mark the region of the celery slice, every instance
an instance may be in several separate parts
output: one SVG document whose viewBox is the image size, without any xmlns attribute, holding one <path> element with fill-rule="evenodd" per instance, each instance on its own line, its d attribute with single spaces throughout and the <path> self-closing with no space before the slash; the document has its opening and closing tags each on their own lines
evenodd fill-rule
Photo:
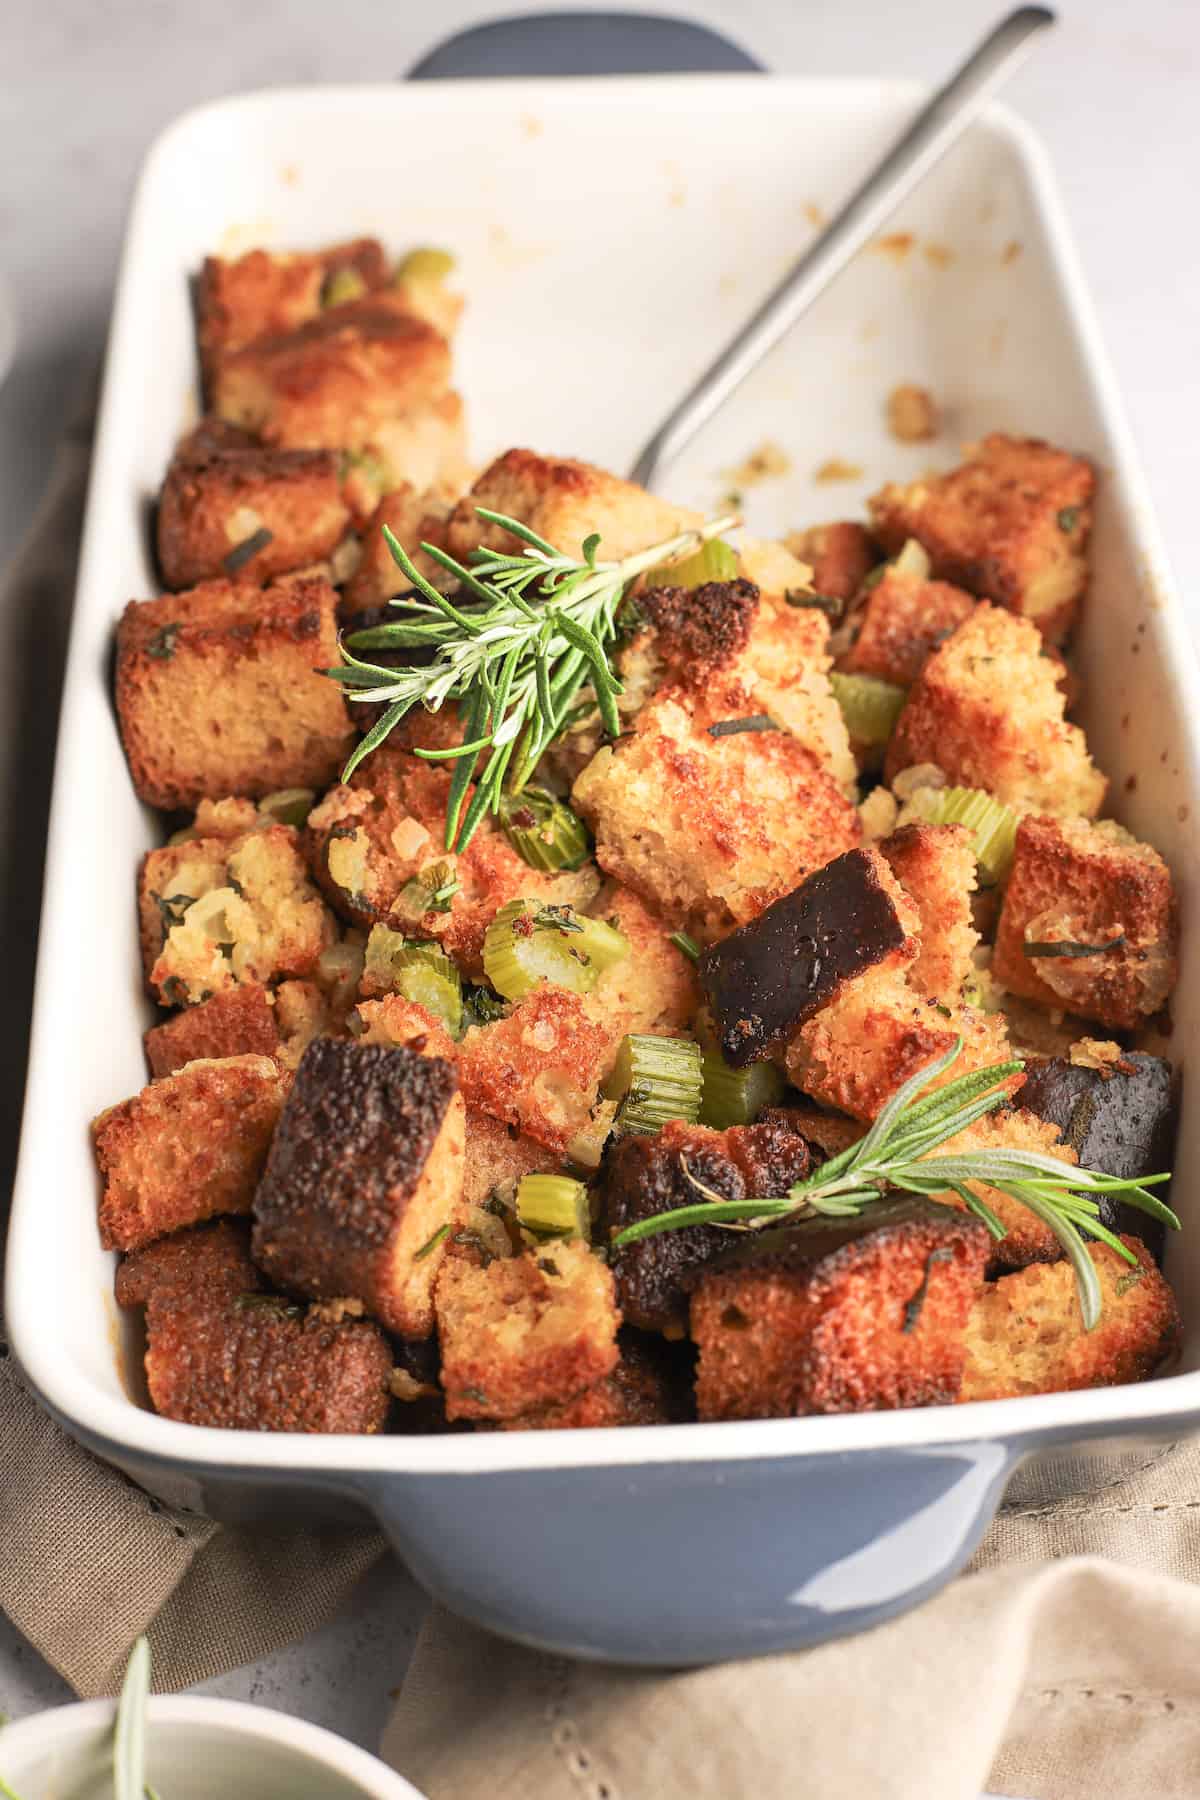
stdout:
<svg viewBox="0 0 1200 1800">
<path fill-rule="evenodd" d="M 710 582 L 730 582 L 738 577 L 738 558 L 732 547 L 722 539 L 715 538 L 707 541 L 691 555 L 677 562 L 658 566 L 647 573 L 645 583 L 646 588 L 669 587 L 693 589 Z"/>
<path fill-rule="evenodd" d="M 503 796 L 499 810 L 501 829 L 509 844 L 529 867 L 546 872 L 578 869 L 590 854 L 590 843 L 583 823 L 567 804 L 543 788 L 528 786 L 520 794 Z"/>
<path fill-rule="evenodd" d="M 600 1090 L 607 1099 L 620 1101 L 615 1128 L 624 1133 L 654 1133 L 671 1120 L 696 1121 L 700 1111 L 703 1077 L 701 1047 L 692 1039 L 630 1034 L 623 1039 L 612 1072 Z"/>
<path fill-rule="evenodd" d="M 488 929 L 483 946 L 484 971 L 493 987 L 508 1000 L 520 1000 L 543 979 L 581 994 L 592 991 L 601 973 L 628 955 L 629 945 L 623 935 L 605 922 L 575 913 L 574 909 L 530 898 L 513 900 L 499 910 Z"/>
<path fill-rule="evenodd" d="M 983 789 L 958 787 L 920 787 L 913 792 L 899 819 L 903 824 L 915 818 L 930 824 L 964 824 L 974 833 L 976 859 L 989 884 L 998 884 L 1007 878 L 1013 859 L 1018 818 L 1006 805 Z"/>
<path fill-rule="evenodd" d="M 877 750 L 886 746 L 908 695 L 903 687 L 868 675 L 835 671 L 829 677 L 832 690 L 842 712 L 851 740 Z"/>
<path fill-rule="evenodd" d="M 406 254 L 395 268 L 395 279 L 397 283 L 407 281 L 441 281 L 453 272 L 456 261 L 454 255 L 446 250 L 433 247 L 419 247 Z"/>
<path fill-rule="evenodd" d="M 348 265 L 333 271 L 325 281 L 321 296 L 321 307 L 333 307 L 360 299 L 367 291 L 366 283 L 359 271 Z"/>
<path fill-rule="evenodd" d="M 532 1174 L 521 1177 L 516 1190 L 517 1219 L 523 1228 L 536 1233 L 588 1238 L 590 1234 L 590 1214 L 588 1192 L 583 1183 L 570 1177 L 546 1174 Z"/>
<path fill-rule="evenodd" d="M 277 791 L 263 797 L 258 803 L 258 813 L 272 823 L 280 823 L 298 827 L 304 826 L 315 801 L 315 791 L 309 788 L 297 787 Z"/>
<path fill-rule="evenodd" d="M 702 1069 L 703 1085 L 699 1121 L 719 1131 L 731 1126 L 752 1124 L 764 1107 L 779 1105 L 785 1085 L 779 1070 L 770 1061 L 761 1061 L 740 1069 L 731 1068 L 714 1047 L 706 1047 L 703 1052 Z"/>
<path fill-rule="evenodd" d="M 387 927 L 379 924 L 372 926 L 366 945 L 365 972 L 389 985 L 393 991 L 420 1005 L 444 1022 L 452 1035 L 460 1035 L 463 1025 L 462 977 L 453 962 L 434 943 L 414 943 Z"/>
</svg>

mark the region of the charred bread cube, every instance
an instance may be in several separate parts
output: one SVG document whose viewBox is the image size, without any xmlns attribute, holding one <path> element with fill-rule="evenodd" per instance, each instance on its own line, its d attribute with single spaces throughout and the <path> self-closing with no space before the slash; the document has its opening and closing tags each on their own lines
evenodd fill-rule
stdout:
<svg viewBox="0 0 1200 1800">
<path fill-rule="evenodd" d="M 392 1354 L 384 1334 L 373 1324 L 351 1318 L 334 1321 L 316 1307 L 309 1311 L 263 1291 L 262 1280 L 249 1257 L 245 1229 L 225 1222 L 188 1230 L 132 1253 L 117 1269 L 116 1296 L 121 1306 L 145 1308 L 147 1345 L 145 1367 L 151 1403 L 160 1415 L 186 1423 L 243 1430 L 372 1433 L 381 1431 L 388 1415 Z"/>
<path fill-rule="evenodd" d="M 1024 1105 L 1024 1090 L 1018 1087 L 1015 1106 L 1001 1108 L 983 1117 L 965 1131 L 941 1144 L 931 1153 L 932 1157 L 979 1154 L 999 1149 L 1021 1150 L 1055 1158 L 1070 1166 L 1079 1161 L 1072 1145 L 1064 1142 L 1057 1126 Z M 991 1209 L 1005 1228 L 1005 1237 L 992 1241 L 989 1272 L 1006 1271 L 1033 1263 L 1057 1261 L 1063 1254 L 1062 1245 L 1053 1230 L 1018 1200 L 980 1181 L 967 1184 Z M 965 1204 L 949 1192 L 943 1197 L 949 1206 Z"/>
<path fill-rule="evenodd" d="M 618 1335 L 619 1360 L 611 1374 L 575 1398 L 537 1408 L 502 1423 L 501 1430 L 540 1429 L 592 1429 L 683 1422 L 694 1416 L 689 1370 L 677 1351 L 658 1340 L 623 1328 Z"/>
<path fill-rule="evenodd" d="M 1021 996 L 1098 1021 L 1113 1030 L 1132 1030 L 1164 1006 L 1177 975 L 1177 908 L 1170 871 L 1160 855 L 1113 822 L 1040 816 L 1023 819 L 1018 829 L 1014 860 L 999 922 L 991 972 L 1002 985 Z"/>
<path fill-rule="evenodd" d="M 611 1024 L 595 1022 L 583 997 L 543 981 L 500 1019 L 468 1029 L 459 1046 L 459 1079 L 466 1104 L 512 1126 L 550 1150 L 562 1153 L 588 1125 L 599 1084 L 610 1066 L 616 1045 Z"/>
<path fill-rule="evenodd" d="M 654 1215 L 692 1205 L 714 1193 L 728 1200 L 780 1196 L 810 1171 L 811 1159 L 806 1141 L 785 1118 L 769 1123 L 718 1131 L 677 1121 L 667 1124 L 657 1135 L 621 1137 L 609 1151 L 605 1167 L 601 1214 L 605 1231 L 611 1236 Z M 624 1318 L 639 1328 L 681 1336 L 687 1317 L 687 1281 L 694 1271 L 728 1248 L 730 1233 L 720 1227 L 700 1224 L 660 1233 L 610 1251 L 610 1261 Z"/>
<path fill-rule="evenodd" d="M 331 296 L 361 282 L 361 291 L 377 290 L 388 284 L 389 272 L 382 246 L 375 239 L 359 239 L 312 253 L 279 253 L 256 248 L 237 258 L 208 257 L 203 264 L 197 292 L 198 334 L 203 364 L 210 375 L 220 355 L 241 348 L 259 338 L 291 331 L 317 317 Z"/>
<path fill-rule="evenodd" d="M 840 1154 L 864 1135 L 864 1124 L 843 1114 L 827 1111 L 812 1103 L 802 1101 L 798 1098 L 784 1105 L 764 1108 L 758 1116 L 757 1124 L 781 1123 L 806 1138 L 815 1165 L 832 1157 Z"/>
<path fill-rule="evenodd" d="M 967 1318 L 981 1288 L 990 1238 L 981 1221 L 924 1199 L 883 1200 L 852 1219 L 810 1221 L 753 1235 L 697 1276 L 691 1300 L 690 1330 L 699 1352 L 696 1380 L 697 1409 L 701 1420 L 745 1419 L 883 1410 L 955 1401 L 963 1378 Z"/>
<path fill-rule="evenodd" d="M 395 561 L 382 532 L 385 526 L 392 532 L 425 578 L 440 589 L 453 586 L 453 577 L 419 547 L 423 541 L 442 546 L 450 510 L 449 502 L 405 484 L 382 498 L 363 527 L 361 560 L 345 587 L 341 608 L 342 621 L 352 630 L 373 621 L 359 620 L 354 616 L 384 606 L 387 601 L 410 590 L 412 585 Z M 377 621 L 383 623 L 397 616 L 388 609 Z"/>
<path fill-rule="evenodd" d="M 863 526 L 859 522 L 837 521 L 791 534 L 786 541 L 789 549 L 811 568 L 811 589 L 815 594 L 845 605 L 859 592 L 863 582 L 880 559 L 881 553 Z"/>
<path fill-rule="evenodd" d="M 127 605 L 117 635 L 116 700 L 121 734 L 135 790 L 148 803 L 168 810 L 232 794 L 259 796 L 289 787 L 321 787 L 335 778 L 355 738 L 339 686 L 320 671 L 337 663 L 336 595 L 326 581 L 307 577 L 261 589 L 251 582 L 222 580 L 203 583 L 189 592 Z"/>
<path fill-rule="evenodd" d="M 917 910 L 878 850 L 851 849 L 825 865 L 747 924 L 704 952 L 697 966 L 717 1030 L 722 1056 L 735 1067 L 742 1067 L 782 1046 L 851 979 L 870 967 L 891 967 L 911 961 L 916 953 Z"/>
<path fill-rule="evenodd" d="M 1030 619 L 1048 640 L 1061 642 L 1072 626 L 1087 579 L 1087 542 L 1090 531 L 1095 477 L 1089 463 L 1040 441 L 991 434 L 975 447 L 956 471 L 903 486 L 888 484 L 870 503 L 875 534 L 890 554 L 915 537 L 930 555 L 934 575 Z"/>
<path fill-rule="evenodd" d="M 294 828 L 275 824 L 231 838 L 200 838 L 152 851 L 143 859 L 139 879 L 139 929 L 147 983 L 163 1005 L 195 1005 L 244 982 L 266 984 L 280 977 L 309 975 L 335 936 L 333 920 L 307 875 Z"/>
<path fill-rule="evenodd" d="M 966 1332 L 966 1364 L 960 1398 L 968 1401 L 1114 1385 L 1146 1379 L 1177 1349 L 1182 1332 L 1175 1296 L 1143 1243 L 1133 1236 L 1122 1240 L 1138 1259 L 1132 1267 L 1107 1245 L 1099 1242 L 1087 1246 L 1102 1289 L 1102 1316 L 1092 1331 L 1084 1329 L 1073 1268 L 1068 1261 L 1033 1264 L 988 1285 L 973 1307 Z"/>
<path fill-rule="evenodd" d="M 621 1322 L 611 1272 L 586 1244 L 577 1240 L 551 1243 L 539 1251 L 490 1261 L 485 1267 L 463 1258 L 446 1262 L 436 1288 L 437 1325 L 441 1354 L 441 1377 L 448 1419 L 512 1420 L 537 1409 L 567 1403 L 609 1376 L 618 1364 L 617 1330 Z"/>
<path fill-rule="evenodd" d="M 189 589 L 206 580 L 237 576 L 241 581 L 263 583 L 330 557 L 350 529 L 350 511 L 342 496 L 337 456 L 328 450 L 274 450 L 257 448 L 178 453 L 169 468 L 159 498 L 156 527 L 158 561 L 164 582 L 171 589 Z"/>
<path fill-rule="evenodd" d="M 973 834 L 963 825 L 933 826 L 914 822 L 902 827 L 881 842 L 879 850 L 919 912 L 919 954 L 908 970 L 909 984 L 925 998 L 954 1005 L 961 1000 L 965 983 L 974 973 L 973 956 L 980 939 L 973 921 L 971 898 L 976 886 L 977 870 Z"/>
<path fill-rule="evenodd" d="M 1106 1060 L 1083 1059 L 1081 1045 L 1068 1058 L 1054 1057 L 1030 1064 L 1018 1095 L 1019 1105 L 1056 1128 L 1076 1155 L 1080 1165 L 1121 1179 L 1134 1179 L 1171 1170 L 1177 1122 L 1171 1066 L 1159 1057 L 1109 1046 Z M 1158 1261 L 1161 1257 L 1164 1225 L 1122 1202 L 1119 1195 L 1098 1196 L 1101 1222 L 1116 1233 L 1129 1232 L 1144 1240 Z M 1156 1188 L 1159 1197 L 1168 1200 L 1168 1188 Z"/>
<path fill-rule="evenodd" d="M 986 789 L 1016 810 L 1094 817 L 1103 803 L 1107 782 L 1091 761 L 1083 731 L 1064 719 L 1065 702 L 1055 662 L 1041 654 L 1041 640 L 1030 622 L 981 603 L 958 629 L 928 657 L 900 715 L 885 755 L 885 778 L 891 785 L 900 772 L 916 764 L 935 764 L 952 784 Z"/>
<path fill-rule="evenodd" d="M 928 580 L 890 564 L 881 578 L 871 589 L 863 605 L 853 644 L 839 659 L 838 666 L 843 671 L 868 675 L 904 687 L 910 686 L 919 675 L 928 655 L 970 617 L 976 603 L 971 595 L 945 582 Z"/>
<path fill-rule="evenodd" d="M 317 1038 L 302 1056 L 254 1202 L 253 1254 L 260 1267 L 278 1285 L 318 1300 L 354 1296 L 390 1330 L 412 1338 L 427 1336 L 433 1324 L 433 1288 L 463 1189 L 464 1137 L 463 1105 L 450 1064 L 411 1050 Z"/>
<path fill-rule="evenodd" d="M 100 1114 L 93 1124 L 95 1152 L 103 1186 L 99 1207 L 100 1237 L 105 1249 L 133 1250 L 156 1238 L 223 1213 L 248 1213 L 282 1105 L 283 1089 L 278 1068 L 268 1057 L 249 1055 L 194 1062 L 143 1089 L 140 1093 Z"/>
<path fill-rule="evenodd" d="M 265 986 L 250 982 L 215 994 L 203 1004 L 188 1008 L 145 1033 L 144 1044 L 150 1075 L 155 1079 L 166 1077 L 190 1062 L 243 1056 L 274 1057 L 280 1045 L 274 1009 Z"/>
</svg>

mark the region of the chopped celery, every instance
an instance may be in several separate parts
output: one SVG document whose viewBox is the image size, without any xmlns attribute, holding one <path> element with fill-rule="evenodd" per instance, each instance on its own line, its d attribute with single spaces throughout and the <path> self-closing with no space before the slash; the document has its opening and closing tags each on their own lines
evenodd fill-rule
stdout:
<svg viewBox="0 0 1200 1800">
<path fill-rule="evenodd" d="M 463 1025 L 462 978 L 455 964 L 433 943 L 414 943 L 386 926 L 374 925 L 371 930 L 366 945 L 365 972 L 444 1021 L 451 1034 L 457 1036 Z"/>
<path fill-rule="evenodd" d="M 396 282 L 443 280 L 454 270 L 456 260 L 453 254 L 445 250 L 432 247 L 421 247 L 411 251 L 402 258 L 395 271 Z"/>
<path fill-rule="evenodd" d="M 832 690 L 842 712 L 850 736 L 856 743 L 879 750 L 887 744 L 906 699 L 906 689 L 870 675 L 833 671 L 829 677 Z"/>
<path fill-rule="evenodd" d="M 263 797 L 258 803 L 258 813 L 273 823 L 280 823 L 300 827 L 304 825 L 315 801 L 315 793 L 313 789 L 298 787 L 276 791 Z"/>
<path fill-rule="evenodd" d="M 738 557 L 732 547 L 722 539 L 715 538 L 707 541 L 691 555 L 677 562 L 659 566 L 649 571 L 644 579 L 646 588 L 664 587 L 696 588 L 710 582 L 730 582 L 738 577 Z"/>
<path fill-rule="evenodd" d="M 322 307 L 333 307 L 360 299 L 367 292 L 367 285 L 362 275 L 354 267 L 344 266 L 333 271 L 327 278 L 322 289 L 321 300 Z"/>
<path fill-rule="evenodd" d="M 530 1174 L 521 1178 L 516 1189 L 516 1206 L 518 1222 L 524 1229 L 537 1233 L 589 1238 L 590 1218 L 588 1193 L 583 1183 L 569 1177 L 546 1174 Z"/>
<path fill-rule="evenodd" d="M 623 1038 L 613 1070 L 601 1089 L 607 1099 L 620 1101 L 615 1127 L 624 1133 L 654 1133 L 671 1120 L 697 1121 L 700 1109 L 703 1077 L 701 1045 L 690 1039 L 631 1034 Z"/>
<path fill-rule="evenodd" d="M 911 795 L 901 815 L 901 824 L 916 819 L 932 824 L 960 823 L 971 829 L 974 835 L 976 859 L 990 886 L 1006 880 L 1012 863 L 1018 819 L 1016 815 L 1000 801 L 982 789 L 959 787 L 919 787 Z"/>
<path fill-rule="evenodd" d="M 760 1061 L 741 1069 L 734 1069 L 726 1063 L 716 1048 L 706 1046 L 703 1053 L 702 1068 L 703 1085 L 699 1122 L 718 1130 L 731 1126 L 752 1124 L 764 1107 L 778 1105 L 784 1092 L 784 1081 L 778 1069 L 769 1061 Z"/>
<path fill-rule="evenodd" d="M 536 899 L 517 899 L 500 908 L 488 929 L 483 946 L 484 970 L 493 987 L 508 1000 L 519 1000 L 544 979 L 582 994 L 591 991 L 600 975 L 628 954 L 628 942 L 621 933 L 600 920 L 581 915 L 568 906 L 551 905 Z"/>
<path fill-rule="evenodd" d="M 501 829 L 509 844 L 528 866 L 541 871 L 576 870 L 587 859 L 591 846 L 583 823 L 567 804 L 543 788 L 528 786 L 518 795 L 503 795 L 499 810 Z"/>
</svg>

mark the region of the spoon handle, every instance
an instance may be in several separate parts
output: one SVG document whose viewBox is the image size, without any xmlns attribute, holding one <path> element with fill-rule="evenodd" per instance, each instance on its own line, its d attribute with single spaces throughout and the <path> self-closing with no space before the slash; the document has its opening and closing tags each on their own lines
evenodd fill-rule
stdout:
<svg viewBox="0 0 1200 1800">
<path fill-rule="evenodd" d="M 654 433 L 634 463 L 630 479 L 650 488 L 661 466 L 672 459 L 720 407 L 955 142 L 1032 46 L 1035 35 L 1055 23 L 1055 13 L 1044 6 L 1021 6 L 1001 21 L 934 96 L 820 235 Z"/>
</svg>

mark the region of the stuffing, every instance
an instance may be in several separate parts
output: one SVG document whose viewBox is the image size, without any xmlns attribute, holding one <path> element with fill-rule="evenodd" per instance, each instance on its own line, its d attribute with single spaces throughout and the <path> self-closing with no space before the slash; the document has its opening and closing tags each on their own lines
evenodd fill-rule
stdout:
<svg viewBox="0 0 1200 1800">
<path fill-rule="evenodd" d="M 1064 698 L 1053 661 L 1041 655 L 1041 639 L 1029 622 L 982 603 L 926 661 L 895 727 L 885 758 L 885 778 L 891 785 L 900 772 L 916 764 L 935 764 L 951 783 L 984 788 L 1016 810 L 1094 816 L 1103 804 L 1107 782 L 1091 761 L 1082 730 L 1064 720 Z"/>
<path fill-rule="evenodd" d="M 151 1078 L 163 1078 L 196 1059 L 211 1060 L 247 1055 L 274 1057 L 279 1045 L 279 1033 L 271 997 L 262 984 L 250 982 L 214 994 L 209 1000 L 189 1008 L 147 1031 L 143 1040 Z"/>
<path fill-rule="evenodd" d="M 135 790 L 149 804 L 171 810 L 232 794 L 258 796 L 289 787 L 320 787 L 334 779 L 355 738 L 339 686 L 320 672 L 338 662 L 334 591 L 325 581 L 307 577 L 261 589 L 250 581 L 211 581 L 184 593 L 127 605 L 117 635 L 116 700 L 121 734 Z"/>
<path fill-rule="evenodd" d="M 858 617 L 854 641 L 838 661 L 838 668 L 846 672 L 865 674 L 906 688 L 916 681 L 929 654 L 971 616 L 976 603 L 972 596 L 946 582 L 929 580 L 891 564 L 887 566 L 880 580 L 870 589 Z"/>
<path fill-rule="evenodd" d="M 656 1424 L 680 1422 L 695 1414 L 691 1402 L 690 1382 L 671 1351 L 659 1341 L 622 1329 L 618 1337 L 620 1358 L 611 1375 L 572 1399 L 543 1406 L 503 1422 L 499 1429 L 578 1429 Z"/>
<path fill-rule="evenodd" d="M 1095 1020 L 1113 1030 L 1132 1030 L 1164 1006 L 1177 976 L 1177 906 L 1170 871 L 1159 854 L 1112 822 L 1038 816 L 1023 819 L 1017 832 L 1015 856 L 998 927 L 992 973 L 1003 986 L 1024 997 Z M 1033 955 L 1032 947 L 1060 945 L 1114 947 L 1097 953 Z"/>
<path fill-rule="evenodd" d="M 132 1250 L 160 1236 L 221 1214 L 248 1212 L 282 1104 L 283 1090 L 277 1065 L 266 1056 L 249 1055 L 193 1062 L 143 1089 L 140 1093 L 100 1114 L 93 1124 L 94 1149 L 103 1185 L 98 1211 L 101 1240 L 106 1249 Z"/>
<path fill-rule="evenodd" d="M 420 573 L 439 589 L 454 586 L 454 578 L 419 547 L 422 542 L 443 543 L 450 502 L 405 484 L 381 499 L 363 528 L 361 560 L 344 591 L 341 610 L 343 622 L 349 628 L 377 621 L 356 619 L 355 615 L 383 607 L 391 598 L 410 591 L 411 584 L 394 560 L 382 532 L 387 525 L 414 562 Z M 389 609 L 380 615 L 378 622 L 385 623 L 396 615 Z"/>
<path fill-rule="evenodd" d="M 621 1321 L 610 1271 L 581 1241 L 555 1242 L 541 1250 L 491 1262 L 484 1268 L 464 1258 L 447 1262 L 436 1286 L 436 1309 L 447 1417 L 507 1421 L 538 1409 L 571 1401 L 614 1372 L 618 1362 L 617 1331 Z"/>
<path fill-rule="evenodd" d="M 163 483 L 157 511 L 156 536 L 159 566 L 168 589 L 187 589 L 208 580 L 236 574 L 241 582 L 268 583 L 281 575 L 329 558 L 349 530 L 350 512 L 343 499 L 337 457 L 328 450 L 223 449 L 200 454 L 190 449 L 176 454 Z"/>
<path fill-rule="evenodd" d="M 1087 579 L 1087 542 L 1091 526 L 1094 473 L 1087 461 L 1042 442 L 992 434 L 968 452 L 966 461 L 949 474 L 927 478 L 905 486 L 888 484 L 870 502 L 874 533 L 889 553 L 896 553 L 909 538 L 916 538 L 929 553 L 934 574 L 1031 620 L 1046 638 L 1058 643 L 1070 632 Z"/>
<path fill-rule="evenodd" d="M 1142 1242 L 1128 1236 L 1122 1240 L 1138 1256 L 1132 1267 L 1104 1243 L 1088 1245 L 1102 1291 L 1103 1311 L 1098 1325 L 1089 1332 L 1083 1326 L 1073 1269 L 1067 1261 L 1031 1265 L 988 1285 L 971 1312 L 966 1335 L 966 1366 L 960 1396 L 965 1401 L 1113 1385 L 1145 1379 L 1179 1346 L 1181 1325 L 1174 1296 Z"/>
<path fill-rule="evenodd" d="M 291 979 L 280 982 L 273 995 L 275 1019 L 280 1041 L 275 1055 L 282 1067 L 294 1071 L 309 1043 L 317 1036 L 346 1036 L 345 1010 L 317 980 Z"/>
<path fill-rule="evenodd" d="M 451 1064 L 411 1050 L 317 1038 L 304 1051 L 254 1201 L 253 1257 L 269 1278 L 281 1286 L 319 1300 L 353 1296 L 389 1330 L 414 1338 L 428 1336 L 433 1324 L 433 1288 L 463 1189 L 464 1111 Z"/>
<path fill-rule="evenodd" d="M 1008 1148 L 1051 1156 L 1070 1166 L 1078 1163 L 1076 1152 L 1061 1137 L 1057 1127 L 1021 1105 L 1020 1087 L 1016 1089 L 1017 1104 L 986 1115 L 960 1134 L 944 1142 L 931 1153 L 934 1157 L 970 1154 Z M 1003 1270 L 1024 1267 L 1032 1262 L 1056 1262 L 1064 1252 L 1053 1230 L 1019 1201 L 981 1182 L 970 1182 L 971 1189 L 984 1200 L 1007 1230 L 1004 1237 L 991 1243 L 990 1268 Z M 944 1197 L 946 1204 L 954 1206 L 964 1204 L 948 1192 Z"/>
<path fill-rule="evenodd" d="M 280 253 L 257 248 L 235 259 L 206 257 L 197 292 L 198 334 L 203 364 L 210 376 L 219 358 L 262 337 L 289 332 L 318 317 L 332 293 L 360 283 L 365 292 L 385 287 L 390 277 L 382 246 L 375 239 L 359 239 L 318 252 Z"/>
<path fill-rule="evenodd" d="M 243 982 L 267 983 L 281 976 L 308 976 L 335 935 L 332 918 L 308 878 L 294 828 L 275 824 L 232 839 L 195 839 L 147 853 L 141 866 L 139 885 L 139 927 L 147 981 L 163 1005 L 195 1004 Z"/>
<path fill-rule="evenodd" d="M 964 985 L 974 974 L 973 956 L 980 940 L 972 919 L 971 897 L 976 885 L 976 863 L 973 834 L 963 825 L 938 826 L 912 822 L 882 841 L 878 849 L 920 912 L 918 956 L 908 969 L 908 982 L 922 997 L 955 1005 L 962 997 Z"/>
<path fill-rule="evenodd" d="M 549 1149 L 560 1153 L 587 1127 L 598 1087 L 615 1050 L 611 1026 L 595 1023 L 582 996 L 544 982 L 516 1004 L 507 1017 L 468 1029 L 459 1047 L 459 1080 L 467 1105 L 515 1127 Z"/>
<path fill-rule="evenodd" d="M 990 1236 L 980 1221 L 925 1200 L 907 1198 L 881 1202 L 854 1219 L 810 1221 L 757 1235 L 699 1274 L 691 1300 L 690 1330 L 699 1352 L 696 1380 L 697 1409 L 701 1420 L 774 1417 L 881 1410 L 954 1401 L 963 1378 L 966 1320 L 982 1286 Z"/>
<path fill-rule="evenodd" d="M 811 567 L 811 586 L 814 593 L 845 605 L 857 594 L 870 571 L 880 561 L 881 553 L 862 525 L 856 522 L 841 521 L 818 526 L 791 534 L 786 541 L 789 549 Z"/>
<path fill-rule="evenodd" d="M 262 1431 L 377 1433 L 387 1420 L 392 1353 L 383 1333 L 371 1323 L 349 1320 L 333 1322 L 263 1291 L 261 1279 L 249 1257 L 244 1229 L 224 1222 L 188 1230 L 134 1253 L 117 1268 L 116 1295 L 121 1306 L 145 1308 L 147 1345 L 145 1367 L 151 1403 L 162 1416 L 198 1425 Z"/>
</svg>

